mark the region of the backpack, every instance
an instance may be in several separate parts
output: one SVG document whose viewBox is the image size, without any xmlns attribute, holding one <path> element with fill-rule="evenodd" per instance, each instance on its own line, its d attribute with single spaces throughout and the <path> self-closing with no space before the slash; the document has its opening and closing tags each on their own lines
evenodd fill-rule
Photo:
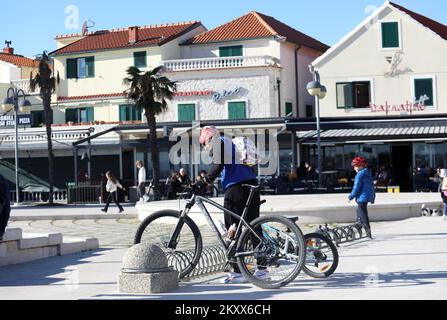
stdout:
<svg viewBox="0 0 447 320">
<path fill-rule="evenodd" d="M 242 164 L 250 167 L 254 166 L 258 164 L 258 152 L 255 144 L 252 140 L 247 137 L 237 137 L 232 140 L 232 141 L 235 146 L 236 152 L 239 156 L 241 158 L 239 158 Z"/>
</svg>

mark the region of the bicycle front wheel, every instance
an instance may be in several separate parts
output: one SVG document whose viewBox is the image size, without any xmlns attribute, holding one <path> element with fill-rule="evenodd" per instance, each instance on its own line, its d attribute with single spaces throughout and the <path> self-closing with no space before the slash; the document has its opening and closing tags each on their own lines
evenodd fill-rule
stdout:
<svg viewBox="0 0 447 320">
<path fill-rule="evenodd" d="M 264 216 L 254 220 L 250 225 L 258 237 L 248 228 L 244 230 L 238 242 L 237 251 L 236 255 L 239 268 L 246 279 L 258 287 L 265 289 L 277 289 L 286 285 L 295 279 L 303 266 L 305 259 L 305 247 L 303 234 L 298 226 L 289 219 L 279 216 Z"/>
<path fill-rule="evenodd" d="M 164 210 L 155 213 L 149 216 L 142 222 L 137 230 L 134 240 L 134 244 L 145 243 L 150 243 L 159 246 L 166 254 L 168 261 L 168 266 L 172 267 L 179 272 L 179 278 L 183 278 L 189 274 L 196 266 L 199 261 L 202 249 L 202 239 L 200 231 L 195 223 L 189 217 L 185 217 L 179 234 L 176 240 L 176 245 L 175 249 L 167 247 L 170 241 L 176 228 L 179 224 L 180 212 L 171 210 Z"/>
<path fill-rule="evenodd" d="M 311 233 L 305 235 L 306 251 L 306 258 L 303 270 L 306 274 L 314 278 L 326 278 L 334 273 L 338 265 L 339 257 L 337 249 L 331 240 L 327 237 L 320 233 Z"/>
</svg>

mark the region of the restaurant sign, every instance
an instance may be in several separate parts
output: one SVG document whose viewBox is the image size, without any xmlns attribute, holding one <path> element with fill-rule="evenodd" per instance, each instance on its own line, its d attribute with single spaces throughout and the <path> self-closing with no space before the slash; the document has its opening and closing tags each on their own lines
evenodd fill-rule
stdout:
<svg viewBox="0 0 447 320">
<path fill-rule="evenodd" d="M 0 116 L 0 127 L 3 127 L 14 126 L 14 116 L 12 115 L 3 115 L 5 116 Z M 31 125 L 31 116 L 29 115 L 18 115 L 18 125 Z"/>
<path fill-rule="evenodd" d="M 401 104 L 395 105 L 389 104 L 386 100 L 385 104 L 379 105 L 370 102 L 370 106 L 371 112 L 387 112 L 385 113 L 392 112 L 405 112 L 422 111 L 426 110 L 426 108 L 425 101 L 430 100 L 428 96 L 424 95 L 418 101 L 414 102 L 410 102 L 407 100 L 406 102 Z"/>
</svg>

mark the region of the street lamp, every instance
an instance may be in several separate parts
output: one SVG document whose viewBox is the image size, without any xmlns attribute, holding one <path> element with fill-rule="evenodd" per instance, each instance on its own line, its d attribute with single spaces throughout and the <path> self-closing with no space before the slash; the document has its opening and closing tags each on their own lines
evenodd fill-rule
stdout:
<svg viewBox="0 0 447 320">
<path fill-rule="evenodd" d="M 318 185 L 319 191 L 322 187 L 322 177 L 321 172 L 322 168 L 321 161 L 321 144 L 320 121 L 320 99 L 324 99 L 326 97 L 327 91 L 326 87 L 320 83 L 320 77 L 318 71 L 317 72 L 311 64 L 309 67 L 310 72 L 314 75 L 314 80 L 307 84 L 307 90 L 309 94 L 315 97 L 316 110 L 317 132 L 317 161 L 318 181 Z"/>
<path fill-rule="evenodd" d="M 29 112 L 31 105 L 32 105 L 30 101 L 26 99 L 25 92 L 21 89 L 13 88 L 9 88 L 7 92 L 7 97 L 1 101 L 1 105 L 2 109 L 6 112 L 8 112 L 12 109 L 14 109 L 14 115 L 15 137 L 15 158 L 16 198 L 16 205 L 18 205 L 20 201 L 19 186 L 19 171 L 18 163 L 19 165 L 18 156 L 18 111 L 25 112 Z"/>
</svg>

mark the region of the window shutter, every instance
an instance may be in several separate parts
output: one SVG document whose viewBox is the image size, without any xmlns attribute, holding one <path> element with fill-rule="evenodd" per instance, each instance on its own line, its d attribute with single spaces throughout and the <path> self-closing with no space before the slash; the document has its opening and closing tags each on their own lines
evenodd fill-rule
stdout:
<svg viewBox="0 0 447 320">
<path fill-rule="evenodd" d="M 78 119 L 78 109 L 66 109 L 66 123 L 70 122 L 74 122 L 75 123 L 79 122 Z"/>
<path fill-rule="evenodd" d="M 229 102 L 228 105 L 228 111 L 229 119 L 232 120 L 245 119 L 246 117 L 246 106 L 245 102 Z"/>
<path fill-rule="evenodd" d="M 397 22 L 384 22 L 386 23 L 382 23 L 382 47 L 385 48 L 395 48 L 399 47 L 399 26 Z"/>
<path fill-rule="evenodd" d="M 77 78 L 77 59 L 67 59 L 66 68 L 67 75 L 67 79 L 72 79 Z"/>
<path fill-rule="evenodd" d="M 119 121 L 127 121 L 127 106 L 125 105 L 120 105 L 119 108 Z"/>
<path fill-rule="evenodd" d="M 179 104 L 178 107 L 178 120 L 179 122 L 194 121 L 195 119 L 195 104 Z"/>
<path fill-rule="evenodd" d="M 354 94 L 353 87 L 352 83 L 337 83 L 336 85 L 337 97 L 337 109 L 353 108 L 353 100 Z"/>
<path fill-rule="evenodd" d="M 88 107 L 87 109 L 86 107 L 87 117 L 87 121 L 89 122 L 94 121 L 94 108 L 92 107 Z"/>
<path fill-rule="evenodd" d="M 220 47 L 219 49 L 219 53 L 220 57 L 227 57 L 242 56 L 243 54 L 243 46 L 229 46 L 227 47 Z"/>
<path fill-rule="evenodd" d="M 433 87 L 433 81 L 430 77 L 429 79 L 415 79 L 415 97 L 416 101 L 420 101 L 420 100 L 425 94 L 429 99 L 424 102 L 425 107 L 426 106 L 434 106 Z"/>
<path fill-rule="evenodd" d="M 293 113 L 293 104 L 289 102 L 286 102 L 286 115 L 288 115 L 292 113 Z"/>
<path fill-rule="evenodd" d="M 86 67 L 85 76 L 91 78 L 95 77 L 95 76 L 94 57 L 89 57 L 85 58 L 85 63 Z"/>
</svg>

